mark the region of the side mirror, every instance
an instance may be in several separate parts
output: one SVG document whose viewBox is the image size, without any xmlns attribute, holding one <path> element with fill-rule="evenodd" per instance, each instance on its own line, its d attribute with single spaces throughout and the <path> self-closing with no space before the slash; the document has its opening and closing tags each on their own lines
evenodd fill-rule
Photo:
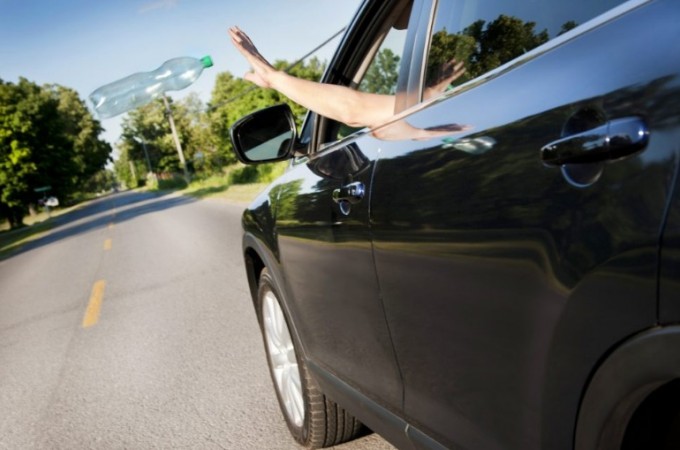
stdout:
<svg viewBox="0 0 680 450">
<path fill-rule="evenodd" d="M 282 104 L 260 110 L 240 119 L 230 128 L 230 135 L 237 156 L 240 161 L 246 164 L 280 161 L 291 158 L 295 150 L 296 134 L 296 128 L 292 112 L 287 104 Z"/>
</svg>

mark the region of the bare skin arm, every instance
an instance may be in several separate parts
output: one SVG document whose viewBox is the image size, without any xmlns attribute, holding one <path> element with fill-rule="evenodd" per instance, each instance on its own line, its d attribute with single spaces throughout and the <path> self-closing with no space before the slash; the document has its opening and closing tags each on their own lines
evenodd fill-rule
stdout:
<svg viewBox="0 0 680 450">
<path fill-rule="evenodd" d="M 245 74 L 244 78 L 262 88 L 272 88 L 282 93 L 295 102 L 321 115 L 341 122 L 353 127 L 374 127 L 385 122 L 394 115 L 395 96 L 366 93 L 354 90 L 344 86 L 324 84 L 298 78 L 281 71 L 276 70 L 259 52 L 248 36 L 237 27 L 231 27 L 229 33 L 233 44 L 240 53 L 244 56 L 251 66 L 251 71 Z"/>
</svg>

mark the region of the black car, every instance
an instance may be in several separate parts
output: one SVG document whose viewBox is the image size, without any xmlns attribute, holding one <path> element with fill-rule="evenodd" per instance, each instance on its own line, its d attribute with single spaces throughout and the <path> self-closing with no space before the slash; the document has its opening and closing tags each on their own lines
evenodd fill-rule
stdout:
<svg viewBox="0 0 680 450">
<path fill-rule="evenodd" d="M 364 424 L 400 448 L 531 449 L 680 449 L 680 0 L 412 0 L 366 0 L 353 19 L 322 81 L 395 97 L 395 117 L 381 126 L 356 130 L 310 112 L 298 134 L 288 106 L 280 105 L 247 116 L 232 127 L 232 140 L 242 162 L 253 163 L 290 159 L 290 167 L 243 214 L 243 251 L 253 302 L 259 317 L 273 379 L 285 419 L 298 442 L 310 447 L 332 446 L 361 434 Z M 451 60 L 465 61 L 466 73 L 443 92 L 431 93 Z M 404 10 L 409 14 L 408 27 L 396 25 Z"/>
</svg>

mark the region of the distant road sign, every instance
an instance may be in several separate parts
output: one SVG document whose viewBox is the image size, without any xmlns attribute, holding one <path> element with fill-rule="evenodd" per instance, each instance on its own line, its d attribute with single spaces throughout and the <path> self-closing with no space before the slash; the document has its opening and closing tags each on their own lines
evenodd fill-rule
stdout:
<svg viewBox="0 0 680 450">
<path fill-rule="evenodd" d="M 52 189 L 51 186 L 46 186 L 42 187 L 36 188 L 33 190 L 36 192 L 44 192 L 48 191 Z"/>
</svg>

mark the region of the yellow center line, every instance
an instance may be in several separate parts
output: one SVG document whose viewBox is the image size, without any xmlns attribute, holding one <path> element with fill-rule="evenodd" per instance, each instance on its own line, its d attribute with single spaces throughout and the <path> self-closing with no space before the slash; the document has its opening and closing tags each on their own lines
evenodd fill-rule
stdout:
<svg viewBox="0 0 680 450">
<path fill-rule="evenodd" d="M 99 319 L 99 318 L 106 282 L 105 280 L 98 280 L 93 287 L 90 299 L 82 321 L 82 327 L 87 328 L 96 325 Z"/>
<path fill-rule="evenodd" d="M 109 238 L 104 241 L 104 250 L 111 250 L 112 246 L 112 240 Z"/>
</svg>

